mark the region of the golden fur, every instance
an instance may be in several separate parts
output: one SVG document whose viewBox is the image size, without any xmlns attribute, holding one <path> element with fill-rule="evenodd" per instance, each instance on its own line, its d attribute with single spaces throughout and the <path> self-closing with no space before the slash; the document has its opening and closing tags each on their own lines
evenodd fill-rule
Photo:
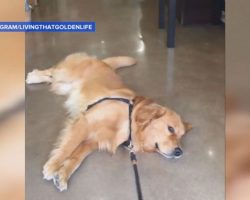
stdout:
<svg viewBox="0 0 250 200">
<path fill-rule="evenodd" d="M 57 94 L 65 95 L 69 96 L 65 104 L 70 116 L 65 128 L 62 133 L 55 148 L 52 152 L 49 159 L 45 165 L 43 170 L 44 178 L 48 180 L 53 179 L 55 184 L 61 191 L 67 189 L 67 181 L 83 160 L 94 150 L 106 150 L 114 154 L 118 146 L 128 139 L 129 132 L 128 131 L 129 124 L 128 117 L 128 105 L 122 102 L 114 101 L 104 101 L 98 104 L 86 111 L 87 106 L 105 97 L 120 97 L 132 100 L 134 99 L 134 108 L 132 114 L 132 140 L 134 145 L 135 151 L 159 151 L 169 156 L 173 156 L 173 150 L 180 145 L 180 140 L 184 133 L 191 128 L 190 124 L 184 123 L 178 114 L 168 108 L 161 106 L 150 100 L 144 97 L 138 97 L 134 91 L 126 87 L 116 73 L 115 69 L 132 65 L 137 62 L 131 57 L 112 57 L 101 60 L 91 57 L 84 53 L 77 53 L 68 56 L 56 65 L 46 70 L 34 70 L 28 74 L 26 81 L 29 84 L 46 82 L 51 84 L 51 90 Z M 168 126 L 174 127 L 175 133 L 169 133 Z M 158 147 L 156 150 L 156 143 Z"/>
</svg>

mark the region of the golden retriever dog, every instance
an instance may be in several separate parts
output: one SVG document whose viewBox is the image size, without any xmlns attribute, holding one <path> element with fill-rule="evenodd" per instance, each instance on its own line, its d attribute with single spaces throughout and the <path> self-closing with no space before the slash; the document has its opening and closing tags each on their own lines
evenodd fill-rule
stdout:
<svg viewBox="0 0 250 200">
<path fill-rule="evenodd" d="M 51 154 L 43 169 L 44 178 L 48 180 L 53 180 L 57 188 L 62 191 L 67 189 L 67 182 L 73 173 L 87 156 L 92 152 L 96 150 L 106 150 L 114 154 L 118 146 L 128 140 L 129 134 L 129 117 L 128 105 L 123 102 L 111 100 L 106 100 L 99 103 L 87 110 L 88 106 L 106 97 L 111 97 L 124 98 L 133 101 L 134 105 L 131 117 L 132 121 L 132 140 L 135 152 L 141 151 L 150 152 L 158 152 L 169 158 L 177 158 L 182 155 L 182 151 L 180 147 L 180 140 L 185 133 L 191 128 L 190 124 L 184 122 L 178 114 L 168 108 L 162 106 L 147 98 L 137 96 L 135 92 L 125 86 L 115 71 L 119 68 L 133 65 L 137 62 L 133 58 L 124 56 L 107 58 L 102 60 L 99 60 L 84 53 L 76 53 L 68 56 L 63 60 L 51 68 L 44 70 L 34 70 L 28 74 L 26 80 L 27 84 L 40 83 L 45 82 L 51 84 L 51 90 L 57 94 L 69 96 L 64 105 L 69 113 L 69 118 L 55 148 Z"/>
</svg>

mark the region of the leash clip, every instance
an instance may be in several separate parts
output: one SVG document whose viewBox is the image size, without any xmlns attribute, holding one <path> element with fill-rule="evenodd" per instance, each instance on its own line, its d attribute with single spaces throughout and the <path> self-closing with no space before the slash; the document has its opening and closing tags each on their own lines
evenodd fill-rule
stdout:
<svg viewBox="0 0 250 200">
<path fill-rule="evenodd" d="M 128 147 L 130 151 L 130 152 L 134 152 L 134 144 L 133 146 L 132 142 L 131 140 L 128 146 Z"/>
</svg>

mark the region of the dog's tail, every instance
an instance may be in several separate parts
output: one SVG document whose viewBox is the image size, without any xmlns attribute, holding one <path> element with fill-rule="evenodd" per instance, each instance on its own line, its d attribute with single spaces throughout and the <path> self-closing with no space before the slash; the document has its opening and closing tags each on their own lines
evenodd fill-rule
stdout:
<svg viewBox="0 0 250 200">
<path fill-rule="evenodd" d="M 102 60 L 104 62 L 110 66 L 115 70 L 119 68 L 130 66 L 134 65 L 135 63 L 136 65 L 136 60 L 134 58 L 125 56 L 119 56 L 117 57 L 112 57 L 106 58 Z"/>
</svg>

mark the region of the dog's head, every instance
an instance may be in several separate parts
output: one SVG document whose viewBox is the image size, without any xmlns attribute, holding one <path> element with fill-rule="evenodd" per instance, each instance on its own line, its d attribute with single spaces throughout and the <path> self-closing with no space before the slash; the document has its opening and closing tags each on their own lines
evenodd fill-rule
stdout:
<svg viewBox="0 0 250 200">
<path fill-rule="evenodd" d="M 143 98 L 137 98 L 135 102 L 135 109 L 134 118 L 136 134 L 136 144 L 138 149 L 141 150 L 150 152 L 151 151 L 155 151 L 161 154 L 165 157 L 170 158 L 179 158 L 183 154 L 182 150 L 180 146 L 180 141 L 184 134 L 188 132 L 192 128 L 191 124 L 182 121 L 181 117 L 173 111 L 167 108 L 157 104 L 150 100 L 146 99 L 142 97 Z"/>
</svg>

